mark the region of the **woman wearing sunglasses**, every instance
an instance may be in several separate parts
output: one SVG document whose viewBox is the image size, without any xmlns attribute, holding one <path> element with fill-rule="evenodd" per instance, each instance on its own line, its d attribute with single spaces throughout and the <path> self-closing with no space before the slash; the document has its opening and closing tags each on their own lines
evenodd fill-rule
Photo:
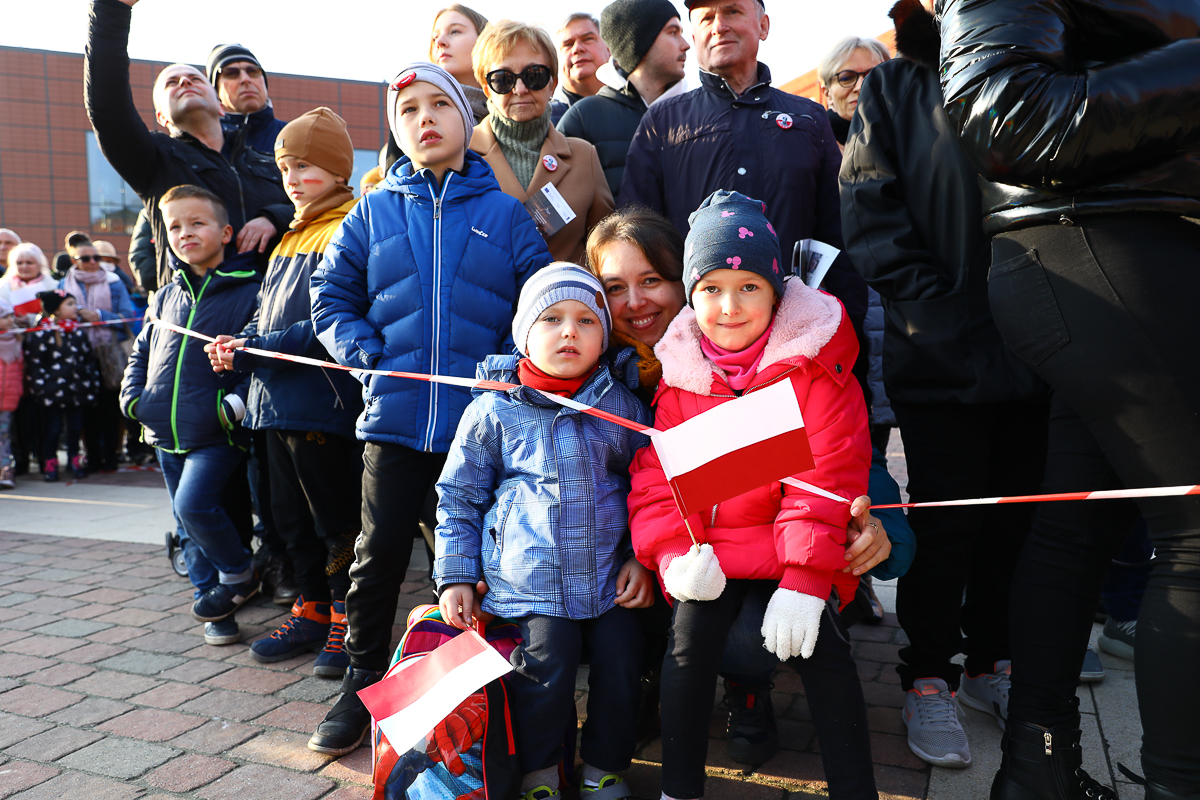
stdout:
<svg viewBox="0 0 1200 800">
<path fill-rule="evenodd" d="M 613 200 L 594 146 L 580 139 L 565 137 L 554 128 L 550 119 L 550 98 L 555 88 L 558 65 L 556 50 L 548 34 L 539 28 L 505 19 L 486 28 L 478 38 L 471 56 L 476 76 L 488 98 L 489 116 L 476 127 L 469 147 L 490 165 L 502 190 L 523 203 L 542 193 L 543 187 L 550 184 L 575 216 L 561 227 L 539 221 L 539 227 L 555 260 L 583 263 L 587 232 L 613 209 Z"/>
<path fill-rule="evenodd" d="M 99 470 L 114 472 L 118 466 L 121 415 L 118 402 L 121 374 L 124 368 L 125 353 L 113 343 L 126 338 L 126 325 L 92 327 L 86 329 L 92 348 L 101 363 L 101 387 L 96 405 L 84 409 L 84 434 L 89 473 Z M 104 269 L 97 249 L 89 242 L 72 248 L 70 253 L 73 265 L 58 286 L 77 299 L 80 322 L 90 322 L 134 317 L 134 311 L 129 294 L 117 275 Z"/>
</svg>

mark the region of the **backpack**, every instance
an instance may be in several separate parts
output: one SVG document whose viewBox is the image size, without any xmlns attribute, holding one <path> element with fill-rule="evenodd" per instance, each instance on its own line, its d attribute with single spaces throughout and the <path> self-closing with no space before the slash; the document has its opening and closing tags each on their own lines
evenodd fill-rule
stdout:
<svg viewBox="0 0 1200 800">
<path fill-rule="evenodd" d="M 373 780 L 374 790 L 371 800 L 507 800 L 518 796 L 521 776 L 504 679 L 496 679 L 472 694 L 429 733 L 424 741 L 405 753 L 397 753 L 372 719 Z M 414 608 L 408 616 L 406 629 L 386 676 L 402 671 L 462 631 L 443 622 L 437 605 L 425 605 Z M 485 638 L 506 659 L 521 641 L 515 624 L 497 619 L 485 629 Z"/>
</svg>

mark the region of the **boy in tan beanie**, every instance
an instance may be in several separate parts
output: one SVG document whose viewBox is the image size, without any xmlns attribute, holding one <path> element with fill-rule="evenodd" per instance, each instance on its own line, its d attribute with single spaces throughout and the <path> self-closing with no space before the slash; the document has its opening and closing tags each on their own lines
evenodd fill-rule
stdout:
<svg viewBox="0 0 1200 800">
<path fill-rule="evenodd" d="M 297 214 L 274 252 L 261 289 L 258 313 L 237 337 L 223 336 L 206 347 L 215 370 L 252 371 L 246 427 L 266 432 L 272 510 L 292 564 L 299 593 L 290 617 L 272 636 L 252 643 L 251 654 L 259 662 L 275 662 L 311 649 L 324 648 L 314 663 L 314 675 L 340 679 L 349 663 L 343 648 L 346 620 L 344 599 L 349 586 L 348 572 L 361 523 L 358 502 L 346 502 L 361 495 L 362 444 L 355 439 L 355 419 L 363 408 L 359 383 L 345 371 L 326 371 L 234 351 L 243 346 L 320 359 L 329 357 L 315 336 L 310 316 L 309 283 L 328 242 L 356 201 L 347 183 L 353 171 L 353 146 L 343 119 L 324 106 L 304 114 L 283 128 L 275 143 L 275 159 Z"/>
</svg>

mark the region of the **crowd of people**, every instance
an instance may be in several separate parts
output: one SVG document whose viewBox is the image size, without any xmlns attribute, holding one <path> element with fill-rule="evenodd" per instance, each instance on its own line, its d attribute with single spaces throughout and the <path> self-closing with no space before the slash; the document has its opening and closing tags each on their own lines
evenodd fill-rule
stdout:
<svg viewBox="0 0 1200 800">
<path fill-rule="evenodd" d="M 1200 11 L 1191 0 L 1152 3 L 900 0 L 894 6 L 896 57 L 877 40 L 848 36 L 818 64 L 819 103 L 778 90 L 757 51 L 772 32 L 764 0 L 686 0 L 613 0 L 598 17 L 572 13 L 554 33 L 454 4 L 433 14 L 428 54 L 398 70 L 384 98 L 389 140 L 354 195 L 354 147 L 342 118 L 322 106 L 289 121 L 275 119 L 263 64 L 241 44 L 214 46 L 204 70 L 175 63 L 156 76 L 153 99 L 159 131 L 148 130 L 134 106 L 126 44 L 137 0 L 92 0 L 85 65 L 85 105 L 103 154 L 145 203 L 125 271 L 113 246 L 73 231 L 53 267 L 41 249 L 0 228 L 0 489 L 38 466 L 45 481 L 154 458 L 164 475 L 205 641 L 216 646 L 241 641 L 236 612 L 259 592 L 292 609 L 284 625 L 249 646 L 260 663 L 317 650 L 313 674 L 342 681 L 342 692 L 307 744 L 319 753 L 344 754 L 361 745 L 371 718 L 357 692 L 381 680 L 393 660 L 392 621 L 414 546 L 426 541 L 442 619 L 464 630 L 503 617 L 520 631 L 508 685 L 523 800 L 559 797 L 574 763 L 575 671 L 590 662 L 587 717 L 579 738 L 578 794 L 600 800 L 633 796 L 622 775 L 647 731 L 662 734 L 663 800 L 704 797 L 710 696 L 723 681 L 729 758 L 760 765 L 781 746 L 771 704 L 772 673 L 785 661 L 803 680 L 831 798 L 876 798 L 867 715 L 846 629 L 883 619 L 870 579 L 897 579 L 896 614 L 908 640 L 898 666 L 910 749 L 938 768 L 971 766 L 959 704 L 991 714 L 1005 734 L 992 800 L 1116 798 L 1082 769 L 1077 683 L 1103 675 L 1087 637 L 1096 614 L 1107 614 L 1101 649 L 1136 660 L 1147 799 L 1200 798 L 1200 697 L 1189 671 L 1200 655 L 1200 502 L 1193 498 L 871 510 L 901 497 L 885 458 L 893 427 L 901 430 L 912 502 L 1196 483 L 1200 419 L 1188 304 L 1200 286 Z M 684 517 L 672 471 L 638 426 L 668 430 L 722 408 L 726 425 L 750 438 L 761 423 L 735 401 L 784 382 L 795 391 L 814 467 L 795 476 L 821 492 L 776 481 Z M 827 272 L 807 285 L 806 253 L 814 240 L 840 251 Z M 493 381 L 476 390 L 396 376 L 397 372 Z M 685 85 L 689 52 L 699 64 L 699 87 Z M 626 419 L 629 428 L 581 411 L 580 405 Z"/>
</svg>

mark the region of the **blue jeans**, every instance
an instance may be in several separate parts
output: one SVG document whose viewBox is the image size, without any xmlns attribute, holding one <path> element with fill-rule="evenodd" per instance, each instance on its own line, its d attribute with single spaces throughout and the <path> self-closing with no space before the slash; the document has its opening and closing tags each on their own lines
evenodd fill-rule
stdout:
<svg viewBox="0 0 1200 800">
<path fill-rule="evenodd" d="M 250 551 L 243 545 L 237 529 L 223 506 L 223 490 L 231 475 L 235 474 L 245 454 L 238 448 L 225 444 L 191 450 L 181 454 L 158 449 L 158 456 L 180 532 L 180 536 L 190 579 L 197 590 L 197 596 L 220 583 L 233 584 L 249 580 L 253 574 Z"/>
</svg>

